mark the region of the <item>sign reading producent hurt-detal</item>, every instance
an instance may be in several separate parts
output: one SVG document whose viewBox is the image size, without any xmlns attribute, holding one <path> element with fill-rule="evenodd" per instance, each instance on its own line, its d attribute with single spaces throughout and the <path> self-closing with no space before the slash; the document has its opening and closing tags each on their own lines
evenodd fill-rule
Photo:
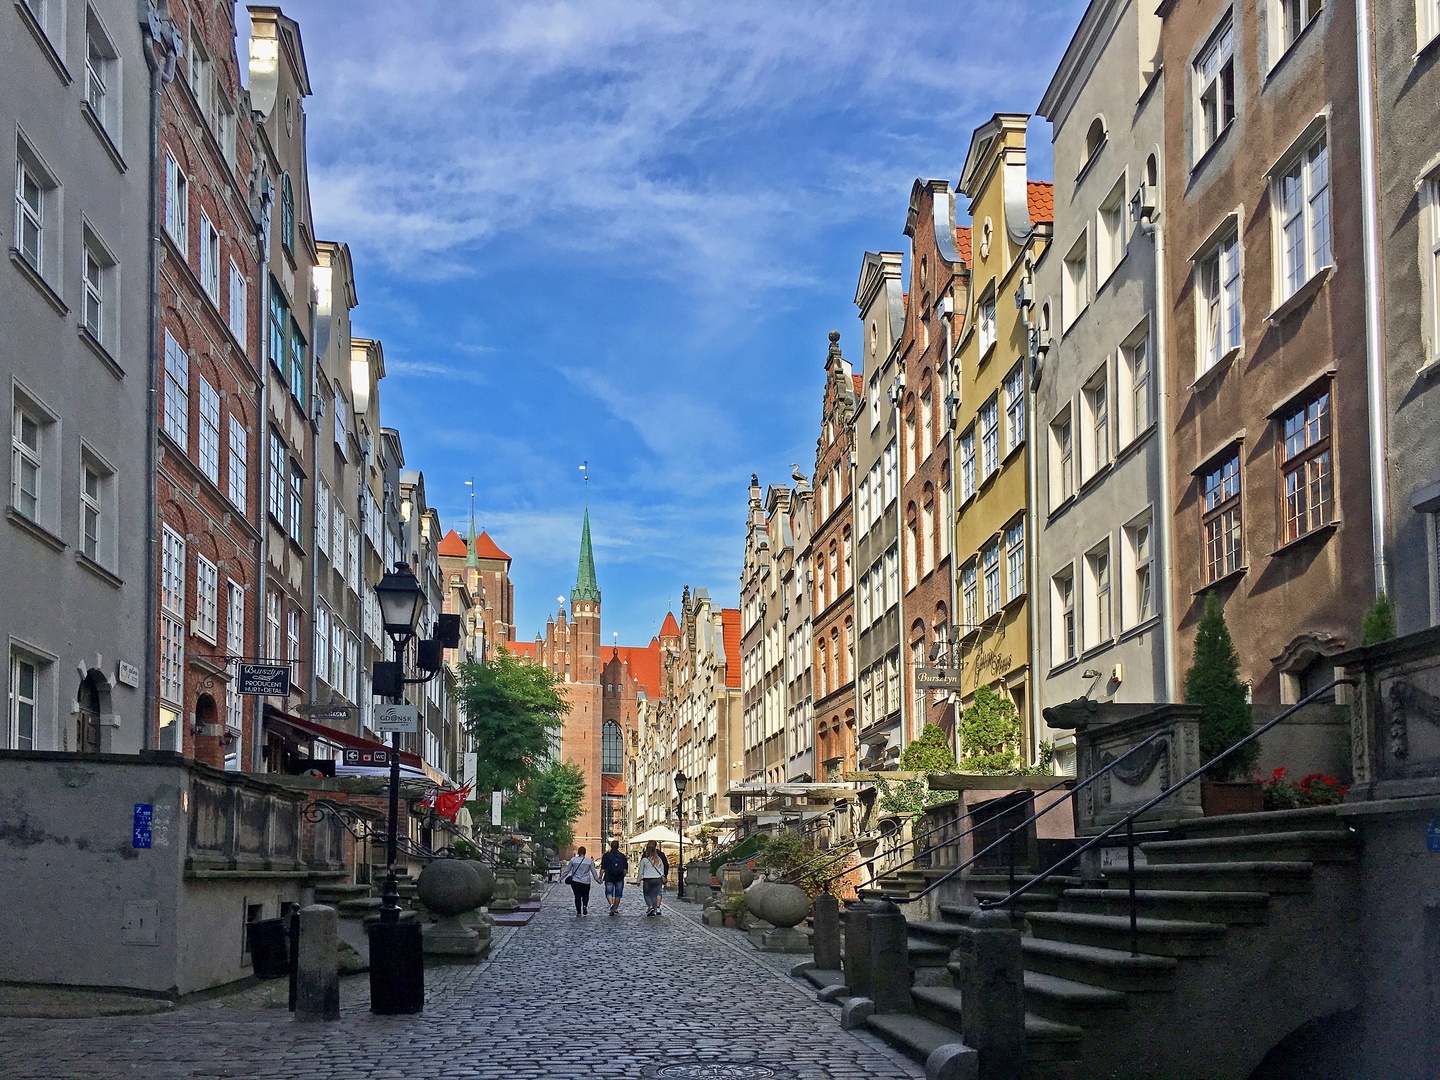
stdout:
<svg viewBox="0 0 1440 1080">
<path fill-rule="evenodd" d="M 288 696 L 290 689 L 290 668 L 288 664 L 273 664 L 242 662 L 238 664 L 238 676 L 239 692 L 244 695 L 265 696 Z"/>
<path fill-rule="evenodd" d="M 381 733 L 417 733 L 419 729 L 419 709 L 415 706 L 390 704 L 376 707 L 374 715 L 374 729 Z"/>
</svg>

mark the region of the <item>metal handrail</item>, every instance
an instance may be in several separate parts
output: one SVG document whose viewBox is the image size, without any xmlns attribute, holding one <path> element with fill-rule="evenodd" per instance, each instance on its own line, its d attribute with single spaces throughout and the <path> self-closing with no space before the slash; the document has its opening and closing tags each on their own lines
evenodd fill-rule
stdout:
<svg viewBox="0 0 1440 1080">
<path fill-rule="evenodd" d="M 1356 686 L 1359 680 L 1351 678 L 1338 678 L 1306 696 L 1218 755 L 1117 821 L 1076 850 L 1070 858 L 1075 858 L 1098 845 L 1124 826 L 1127 834 L 1132 955 L 1138 955 L 1138 922 L 1134 862 L 1134 822 L 1138 817 L 1212 769 L 1215 765 L 1267 732 L 1299 709 L 1341 685 Z M 1054 874 L 1056 867 L 1051 867 L 1017 888 L 1012 885 L 1012 891 L 1003 899 L 980 902 L 978 906 L 986 910 L 1007 905 Z"/>
<path fill-rule="evenodd" d="M 886 893 L 881 894 L 884 899 L 896 903 L 910 903 L 922 898 L 976 862 L 983 856 L 1008 841 L 1010 845 L 1010 875 L 1012 891 L 1015 873 L 1014 854 L 1014 836 L 1018 831 L 1027 827 L 1039 818 L 1075 795 L 1117 766 L 1132 754 L 1169 733 L 1162 731 L 1153 734 L 1135 745 L 1093 774 L 1077 784 L 1057 800 L 1010 829 L 1001 837 L 917 893 L 901 895 Z M 1047 877 L 1057 871 L 1060 866 L 1072 860 L 1082 849 L 1078 849 L 1046 870 Z M 1061 785 L 1055 785 L 1050 791 Z"/>
<path fill-rule="evenodd" d="M 874 838 L 876 833 L 880 831 L 878 827 L 862 836 L 854 836 L 843 842 L 848 850 L 833 848 L 821 853 L 801 864 L 790 869 L 780 880 L 784 882 L 792 882 L 798 878 L 807 867 L 823 861 L 847 856 L 858 851 L 860 844 L 866 840 Z M 911 842 L 920 839 L 953 823 L 946 822 L 918 835 L 912 835 Z M 878 839 L 882 840 L 886 837 L 882 832 Z"/>
</svg>

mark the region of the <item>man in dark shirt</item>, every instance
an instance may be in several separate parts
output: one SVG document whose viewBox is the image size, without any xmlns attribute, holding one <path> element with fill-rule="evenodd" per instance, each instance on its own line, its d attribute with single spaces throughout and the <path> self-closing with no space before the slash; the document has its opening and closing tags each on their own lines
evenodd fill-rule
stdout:
<svg viewBox="0 0 1440 1080">
<path fill-rule="evenodd" d="M 627 856 L 619 850 L 619 842 L 612 840 L 610 850 L 602 857 L 601 864 L 605 895 L 609 903 L 609 914 L 613 916 L 617 915 L 623 892 L 624 883 L 629 864 Z"/>
</svg>

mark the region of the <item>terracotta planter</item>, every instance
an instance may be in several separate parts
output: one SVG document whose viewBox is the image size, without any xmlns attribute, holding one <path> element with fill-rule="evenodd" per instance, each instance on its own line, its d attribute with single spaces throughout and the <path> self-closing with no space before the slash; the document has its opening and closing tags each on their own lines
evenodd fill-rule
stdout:
<svg viewBox="0 0 1440 1080">
<path fill-rule="evenodd" d="M 1262 787 L 1258 781 L 1244 781 L 1226 782 L 1201 780 L 1201 797 L 1203 812 L 1205 817 L 1261 812 L 1264 808 Z"/>
</svg>

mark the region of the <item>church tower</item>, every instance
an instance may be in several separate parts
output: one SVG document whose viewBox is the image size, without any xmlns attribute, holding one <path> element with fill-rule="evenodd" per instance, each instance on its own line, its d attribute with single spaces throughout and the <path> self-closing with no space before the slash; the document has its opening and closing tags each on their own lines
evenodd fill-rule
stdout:
<svg viewBox="0 0 1440 1080">
<path fill-rule="evenodd" d="M 602 741 L 603 707 L 601 675 L 601 595 L 596 576 L 587 506 L 583 521 L 577 580 L 571 594 L 571 669 L 565 690 L 572 708 L 563 727 L 562 756 L 578 765 L 584 774 L 586 782 L 583 811 L 575 824 L 575 844 L 587 846 L 588 853 L 598 855 L 608 839 L 602 835 Z"/>
</svg>

